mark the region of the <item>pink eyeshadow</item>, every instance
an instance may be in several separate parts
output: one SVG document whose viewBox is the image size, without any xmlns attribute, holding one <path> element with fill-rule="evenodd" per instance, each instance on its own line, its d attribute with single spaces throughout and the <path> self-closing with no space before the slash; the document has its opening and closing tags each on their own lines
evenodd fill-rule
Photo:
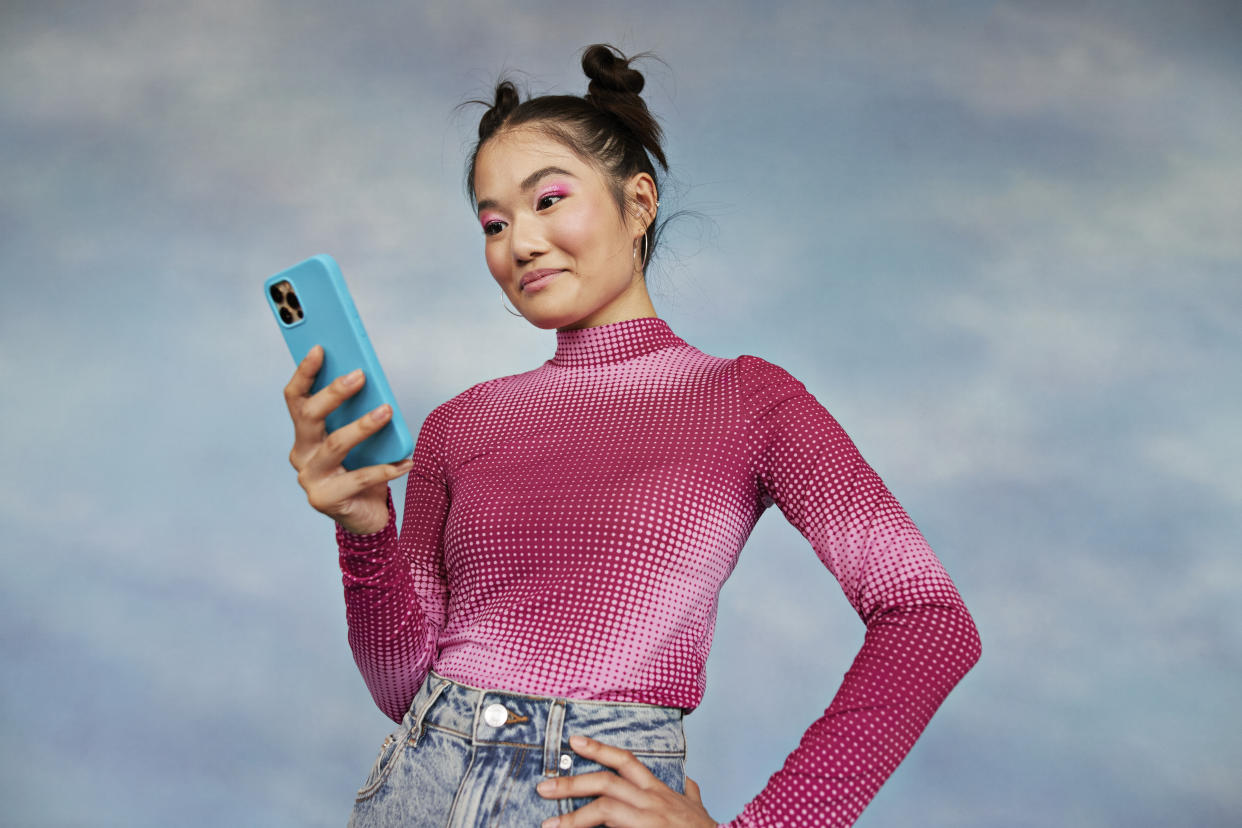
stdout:
<svg viewBox="0 0 1242 828">
<path fill-rule="evenodd" d="M 572 193 L 572 191 L 568 184 L 555 183 L 540 192 L 538 197 L 541 198 L 549 196 L 564 196 Z"/>
</svg>

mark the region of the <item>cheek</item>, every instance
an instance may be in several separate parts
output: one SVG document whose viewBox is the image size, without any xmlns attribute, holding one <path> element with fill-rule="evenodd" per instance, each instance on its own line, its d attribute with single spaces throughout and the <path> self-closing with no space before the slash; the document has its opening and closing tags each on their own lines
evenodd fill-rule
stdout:
<svg viewBox="0 0 1242 828">
<path fill-rule="evenodd" d="M 596 208 L 567 211 L 557 218 L 555 239 L 557 246 L 578 256 L 587 255 L 593 252 L 603 252 L 603 245 L 607 245 L 607 235 L 603 230 L 612 227 L 610 220 L 616 218 Z"/>
<path fill-rule="evenodd" d="M 507 271 L 505 264 L 507 259 L 501 245 L 497 244 L 485 245 L 485 258 L 488 268 L 494 279 L 503 284 Z"/>
</svg>

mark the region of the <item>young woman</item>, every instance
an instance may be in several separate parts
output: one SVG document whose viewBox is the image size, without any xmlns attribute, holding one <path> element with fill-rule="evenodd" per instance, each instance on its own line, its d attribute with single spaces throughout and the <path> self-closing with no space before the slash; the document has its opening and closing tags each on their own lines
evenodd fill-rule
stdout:
<svg viewBox="0 0 1242 828">
<path fill-rule="evenodd" d="M 377 705 L 401 726 L 389 736 L 357 798 L 351 825 L 715 826 L 684 770 L 683 714 L 700 704 L 719 591 L 757 519 L 774 503 L 808 540 L 866 624 L 865 642 L 828 709 L 732 826 L 850 825 L 909 750 L 943 699 L 980 656 L 978 633 L 952 582 L 919 532 L 826 409 L 788 372 L 753 355 L 729 359 L 706 355 L 677 337 L 655 313 L 643 275 L 657 242 L 658 178 L 653 160 L 667 170 L 660 130 L 642 99 L 643 77 L 615 49 L 597 44 L 583 54 L 588 94 L 520 99 L 512 84 L 502 82 L 481 121 L 467 176 L 490 272 L 513 307 L 537 328 L 557 330 L 555 355 L 533 371 L 479 383 L 433 410 L 422 425 L 412 459 L 346 472 L 340 463 L 350 448 L 388 422 L 385 407 L 327 436 L 324 417 L 366 381 L 352 374 L 309 396 L 323 356 L 312 350 L 285 390 L 297 437 L 290 456 L 312 507 L 336 519 L 352 653 Z M 388 482 L 409 473 L 401 534 L 397 533 Z"/>
</svg>

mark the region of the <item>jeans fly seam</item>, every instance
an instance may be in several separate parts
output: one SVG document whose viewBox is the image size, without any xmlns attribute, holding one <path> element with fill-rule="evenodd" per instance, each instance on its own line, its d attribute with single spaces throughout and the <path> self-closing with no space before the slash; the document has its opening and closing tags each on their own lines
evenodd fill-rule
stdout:
<svg viewBox="0 0 1242 828">
<path fill-rule="evenodd" d="M 476 747 L 471 744 L 470 753 L 470 759 L 463 773 L 460 781 L 447 817 L 446 828 L 454 828 L 457 810 L 463 791 L 470 780 L 470 775 L 474 765 L 478 752 Z"/>
<path fill-rule="evenodd" d="M 497 827 L 502 826 L 501 817 L 508 802 L 511 793 L 514 787 L 514 780 L 519 777 L 518 770 L 526 753 L 526 749 L 518 749 L 514 753 L 509 766 L 509 772 L 504 794 L 495 807 L 495 820 L 492 824 Z"/>
</svg>

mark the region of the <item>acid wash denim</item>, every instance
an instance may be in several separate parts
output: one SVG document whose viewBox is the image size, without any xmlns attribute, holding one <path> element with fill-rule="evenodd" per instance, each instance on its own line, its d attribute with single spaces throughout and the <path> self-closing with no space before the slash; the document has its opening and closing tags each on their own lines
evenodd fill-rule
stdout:
<svg viewBox="0 0 1242 828">
<path fill-rule="evenodd" d="M 579 734 L 631 751 L 655 776 L 677 792 L 685 793 L 685 743 L 681 710 L 634 703 L 581 701 L 478 689 L 459 684 L 432 672 L 419 690 L 400 726 L 385 739 L 370 773 L 358 793 L 349 824 L 350 828 L 393 828 L 397 826 L 472 828 L 487 826 L 537 826 L 545 819 L 566 813 L 588 803 L 590 799 L 543 799 L 534 788 L 544 778 L 602 771 L 604 767 L 576 755 L 567 744 L 570 736 Z"/>
</svg>

